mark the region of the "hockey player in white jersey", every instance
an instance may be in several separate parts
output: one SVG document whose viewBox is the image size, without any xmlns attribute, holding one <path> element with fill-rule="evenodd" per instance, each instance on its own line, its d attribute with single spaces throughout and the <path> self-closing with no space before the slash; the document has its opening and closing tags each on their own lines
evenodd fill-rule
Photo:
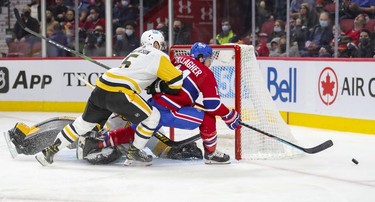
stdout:
<svg viewBox="0 0 375 202">
<path fill-rule="evenodd" d="M 42 152 L 36 155 L 36 159 L 43 165 L 52 164 L 54 155 L 60 150 L 78 139 L 79 136 L 85 134 L 101 124 L 107 121 L 108 117 L 113 113 L 121 115 L 134 124 L 138 124 L 134 141 L 130 146 L 126 154 L 126 158 L 125 165 L 151 165 L 152 161 L 152 156 L 148 155 L 142 150 L 154 132 L 159 122 L 160 116 L 160 112 L 149 104 L 139 94 L 159 77 L 157 86 L 167 93 L 176 93 L 182 88 L 182 73 L 171 63 L 168 55 L 162 52 L 165 47 L 165 42 L 162 33 L 156 30 L 148 30 L 141 35 L 141 46 L 129 54 L 122 62 L 120 67 L 108 70 L 97 80 L 96 85 L 88 100 L 84 113 L 71 124 L 69 124 L 60 131 L 53 144 L 42 150 Z"/>
</svg>

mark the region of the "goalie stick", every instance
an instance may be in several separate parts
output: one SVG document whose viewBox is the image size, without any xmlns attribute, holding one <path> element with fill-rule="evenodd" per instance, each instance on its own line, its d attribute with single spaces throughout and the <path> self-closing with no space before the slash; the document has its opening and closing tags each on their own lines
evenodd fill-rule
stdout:
<svg viewBox="0 0 375 202">
<path fill-rule="evenodd" d="M 40 34 L 35 32 L 27 27 L 25 23 L 22 21 L 21 17 L 17 8 L 14 8 L 14 12 L 17 22 L 22 28 L 23 29 L 29 33 L 37 37 L 45 40 L 51 44 L 56 46 L 69 52 L 86 60 L 91 62 L 108 70 L 111 69 L 111 68 L 106 65 L 99 62 L 77 51 L 73 50 L 54 41 L 49 39 L 46 37 Z"/>
<path fill-rule="evenodd" d="M 332 146 L 333 146 L 333 144 L 332 140 L 328 140 L 322 143 L 321 144 L 311 148 L 304 148 L 302 147 L 287 141 L 283 139 L 266 132 L 254 127 L 242 122 L 240 122 L 240 126 L 241 125 L 255 131 L 267 136 L 283 143 L 293 147 L 302 151 L 306 153 L 313 154 L 320 152 Z"/>
</svg>

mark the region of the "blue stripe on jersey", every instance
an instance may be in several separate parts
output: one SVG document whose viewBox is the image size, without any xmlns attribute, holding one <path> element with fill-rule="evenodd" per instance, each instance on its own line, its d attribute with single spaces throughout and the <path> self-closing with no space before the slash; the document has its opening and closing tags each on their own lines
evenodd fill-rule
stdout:
<svg viewBox="0 0 375 202">
<path fill-rule="evenodd" d="M 193 100 L 194 102 L 199 96 L 199 91 L 197 87 L 192 80 L 188 77 L 184 80 L 183 84 L 183 88 L 187 90 L 185 91 Z"/>
<path fill-rule="evenodd" d="M 214 111 L 218 109 L 221 105 L 221 102 L 219 98 L 204 98 L 203 103 L 207 111 Z"/>
</svg>

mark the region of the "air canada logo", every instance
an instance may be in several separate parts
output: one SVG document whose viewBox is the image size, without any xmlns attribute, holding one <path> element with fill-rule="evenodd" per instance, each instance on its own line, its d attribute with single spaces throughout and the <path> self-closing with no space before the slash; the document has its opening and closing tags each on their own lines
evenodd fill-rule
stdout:
<svg viewBox="0 0 375 202">
<path fill-rule="evenodd" d="M 330 67 L 325 67 L 320 74 L 318 82 L 318 89 L 320 98 L 323 103 L 328 106 L 333 104 L 335 101 L 337 97 L 338 93 L 338 79 L 336 74 L 334 70 Z"/>
<path fill-rule="evenodd" d="M 7 93 L 9 89 L 9 74 L 8 69 L 4 67 L 0 67 L 0 93 Z"/>
</svg>

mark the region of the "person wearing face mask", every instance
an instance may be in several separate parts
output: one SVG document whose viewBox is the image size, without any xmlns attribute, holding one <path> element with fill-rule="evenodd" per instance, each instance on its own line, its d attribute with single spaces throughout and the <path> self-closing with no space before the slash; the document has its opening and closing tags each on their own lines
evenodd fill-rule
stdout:
<svg viewBox="0 0 375 202">
<path fill-rule="evenodd" d="M 329 46 L 334 36 L 332 32 L 332 26 L 331 21 L 329 15 L 330 14 L 326 12 L 322 12 L 319 17 L 319 24 L 315 25 L 310 33 L 308 37 L 308 39 L 305 44 L 306 53 L 307 54 L 302 56 L 305 56 L 316 57 L 319 55 L 319 51 L 321 47 L 325 46 Z"/>
<path fill-rule="evenodd" d="M 372 40 L 371 42 L 370 34 L 371 34 L 369 30 L 365 29 L 362 29 L 361 33 L 360 33 L 358 49 L 354 55 L 354 57 L 361 58 L 370 58 L 374 57 L 374 44 Z"/>
<path fill-rule="evenodd" d="M 222 32 L 221 32 L 216 36 L 216 40 L 217 44 L 222 45 L 220 44 L 225 44 L 230 42 L 232 38 L 236 37 L 236 35 L 231 28 L 231 27 L 230 23 L 228 19 L 224 19 L 222 22 Z"/>
<path fill-rule="evenodd" d="M 39 33 L 39 23 L 35 18 L 31 17 L 31 11 L 30 7 L 26 6 L 25 5 L 22 9 L 22 15 L 21 13 L 22 19 L 22 20 L 28 28 L 35 32 Z M 23 40 L 23 41 L 30 37 L 31 36 L 33 36 L 27 32 L 17 23 L 15 23 L 14 28 L 15 40 L 19 41 Z"/>
<path fill-rule="evenodd" d="M 184 23 L 179 19 L 174 19 L 173 26 L 173 45 L 185 45 L 190 43 L 190 32 L 185 23 Z"/>
<path fill-rule="evenodd" d="M 269 37 L 269 41 L 270 41 L 274 38 L 276 37 L 280 37 L 286 35 L 286 34 L 284 30 L 284 26 L 285 28 L 284 22 L 281 20 L 276 20 L 274 24 L 274 28 L 272 33 L 271 33 Z"/>
<path fill-rule="evenodd" d="M 116 36 L 114 47 L 114 55 L 117 56 L 126 56 L 135 49 L 140 46 L 140 40 L 138 36 L 134 33 L 135 31 L 135 26 L 136 26 L 134 22 L 129 21 L 125 24 L 125 28 L 118 28 L 116 31 Z"/>
</svg>

